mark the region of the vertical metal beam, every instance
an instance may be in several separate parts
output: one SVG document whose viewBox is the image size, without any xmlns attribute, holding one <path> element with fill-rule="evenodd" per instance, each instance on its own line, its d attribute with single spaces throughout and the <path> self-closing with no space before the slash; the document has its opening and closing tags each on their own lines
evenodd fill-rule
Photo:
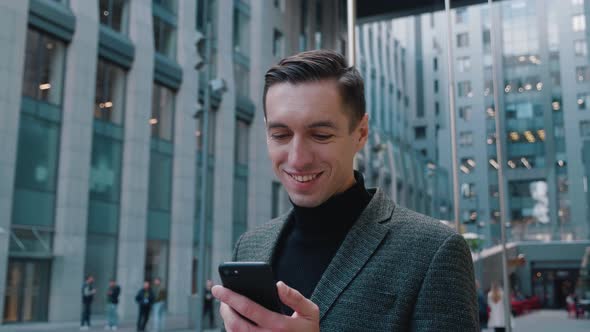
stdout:
<svg viewBox="0 0 590 332">
<path fill-rule="evenodd" d="M 453 190 L 454 212 L 454 222 L 457 232 L 461 233 L 460 222 L 460 204 L 458 176 L 457 144 L 456 139 L 456 125 L 455 121 L 456 116 L 455 107 L 455 90 L 454 71 L 452 46 L 453 48 L 452 22 L 450 10 L 450 0 L 445 0 L 445 12 L 447 20 L 447 58 L 449 101 L 449 110 L 451 138 L 452 171 L 453 179 Z"/>
<path fill-rule="evenodd" d="M 347 0 L 347 29 L 348 39 L 347 48 L 348 66 L 356 66 L 356 36 L 355 32 L 356 20 L 356 0 Z"/>
<path fill-rule="evenodd" d="M 211 58 L 211 34 L 211 23 L 208 16 L 209 0 L 203 0 L 203 6 L 202 21 L 205 25 L 205 60 L 205 75 L 204 100 L 202 119 L 201 139 L 202 144 L 201 149 L 201 167 L 200 190 L 199 237 L 199 248 L 197 266 L 197 284 L 196 288 L 197 294 L 197 304 L 196 323 L 195 327 L 197 332 L 203 331 L 203 308 L 205 296 L 205 277 L 206 227 L 207 189 L 208 158 L 209 150 L 208 135 L 210 103 L 210 93 L 211 67 L 212 63 Z"/>
<path fill-rule="evenodd" d="M 504 167 L 504 160 L 502 152 L 502 136 L 500 124 L 501 108 L 499 97 L 501 87 L 498 82 L 498 70 L 499 70 L 495 52 L 498 45 L 498 37 L 496 33 L 494 12 L 493 14 L 493 4 L 492 0 L 488 0 L 489 13 L 490 17 L 490 29 L 492 60 L 492 77 L 495 119 L 495 140 L 498 170 L 498 183 L 499 195 L 500 217 L 502 256 L 502 266 L 504 295 L 503 297 L 506 331 L 511 332 L 510 289 L 508 274 L 507 259 L 506 240 L 505 201 L 505 191 L 503 171 Z"/>
</svg>

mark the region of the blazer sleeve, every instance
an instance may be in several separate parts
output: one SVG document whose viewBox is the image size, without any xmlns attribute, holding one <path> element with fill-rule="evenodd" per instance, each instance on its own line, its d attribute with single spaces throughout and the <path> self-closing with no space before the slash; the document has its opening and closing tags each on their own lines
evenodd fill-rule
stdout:
<svg viewBox="0 0 590 332">
<path fill-rule="evenodd" d="M 454 233 L 447 238 L 434 255 L 420 289 L 412 317 L 412 331 L 479 331 L 478 312 L 472 258 L 468 247 L 462 236 Z"/>
</svg>

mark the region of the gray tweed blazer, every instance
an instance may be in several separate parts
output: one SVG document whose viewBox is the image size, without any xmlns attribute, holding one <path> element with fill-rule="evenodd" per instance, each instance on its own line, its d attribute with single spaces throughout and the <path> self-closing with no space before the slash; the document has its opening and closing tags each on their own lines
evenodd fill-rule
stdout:
<svg viewBox="0 0 590 332">
<path fill-rule="evenodd" d="M 396 205 L 381 189 L 372 189 L 373 196 L 369 204 L 351 229 L 318 283 L 310 299 L 320 307 L 320 331 L 479 331 L 473 268 L 470 252 L 464 239 L 448 227 L 436 220 Z M 242 235 L 235 248 L 234 261 L 265 261 L 271 263 L 277 243 L 286 224 L 291 219 L 292 210 L 284 215 Z"/>
</svg>

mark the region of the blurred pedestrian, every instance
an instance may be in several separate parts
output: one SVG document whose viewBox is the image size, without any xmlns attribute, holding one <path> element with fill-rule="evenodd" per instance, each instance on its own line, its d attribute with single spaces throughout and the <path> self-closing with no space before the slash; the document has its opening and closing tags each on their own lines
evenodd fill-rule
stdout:
<svg viewBox="0 0 590 332">
<path fill-rule="evenodd" d="M 212 280 L 207 280 L 206 285 L 204 301 L 203 313 L 203 317 L 208 316 L 209 320 L 209 328 L 213 328 L 214 322 L 213 300 L 212 290 L 213 284 Z"/>
<path fill-rule="evenodd" d="M 503 303 L 503 292 L 498 283 L 494 281 L 492 284 L 490 292 L 488 294 L 488 303 L 490 307 L 490 315 L 488 323 L 488 327 L 493 328 L 495 332 L 501 332 L 505 331 L 505 315 Z"/>
<path fill-rule="evenodd" d="M 476 280 L 476 286 L 478 305 L 479 315 L 480 331 L 481 331 L 486 328 L 487 328 L 488 318 L 488 304 L 485 296 L 481 288 L 481 286 L 479 280 Z"/>
<path fill-rule="evenodd" d="M 139 313 L 137 323 L 137 331 L 145 331 L 145 327 L 149 319 L 150 312 L 155 299 L 154 294 L 150 287 L 150 281 L 144 281 L 142 289 L 139 290 L 134 300 L 138 303 L 139 309 Z"/>
<path fill-rule="evenodd" d="M 160 278 L 156 278 L 154 281 L 154 286 L 155 302 L 153 308 L 153 325 L 154 331 L 162 331 L 165 326 L 166 303 L 167 295 L 167 290 L 162 283 Z"/>
<path fill-rule="evenodd" d="M 94 279 L 92 275 L 87 275 L 85 281 L 82 286 L 82 302 L 83 306 L 80 330 L 88 330 L 91 324 L 90 319 L 91 321 L 91 305 L 93 301 L 94 294 L 96 293 L 96 289 L 94 287 Z"/>
<path fill-rule="evenodd" d="M 111 278 L 109 282 L 109 287 L 107 291 L 107 325 L 105 326 L 105 330 L 112 329 L 110 330 L 116 331 L 118 327 L 118 316 L 117 309 L 119 301 L 120 290 L 120 286 L 116 283 L 115 279 Z"/>
</svg>

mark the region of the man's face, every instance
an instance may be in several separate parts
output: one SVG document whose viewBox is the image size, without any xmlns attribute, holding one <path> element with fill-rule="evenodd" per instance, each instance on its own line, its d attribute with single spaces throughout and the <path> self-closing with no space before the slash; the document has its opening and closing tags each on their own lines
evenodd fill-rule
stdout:
<svg viewBox="0 0 590 332">
<path fill-rule="evenodd" d="M 143 288 L 147 290 L 148 288 L 149 290 L 150 284 L 149 282 L 144 282 Z"/>
<path fill-rule="evenodd" d="M 161 283 L 160 279 L 155 279 L 154 281 L 154 285 L 157 286 L 159 286 Z"/>
<path fill-rule="evenodd" d="M 349 114 L 342 101 L 335 81 L 327 81 L 303 83 L 295 85 L 288 83 L 280 83 L 269 88 L 266 98 L 266 111 L 267 145 L 274 172 L 282 183 L 294 204 L 304 207 L 314 207 L 320 205 L 334 195 L 344 191 L 354 184 L 353 165 L 353 157 L 366 143 L 368 132 L 368 118 L 366 114 L 351 133 Z"/>
</svg>

